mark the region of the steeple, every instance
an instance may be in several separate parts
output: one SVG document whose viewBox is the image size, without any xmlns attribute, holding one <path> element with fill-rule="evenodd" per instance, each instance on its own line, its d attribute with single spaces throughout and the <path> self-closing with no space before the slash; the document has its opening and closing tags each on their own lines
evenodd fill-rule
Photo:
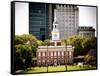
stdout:
<svg viewBox="0 0 100 76">
<path fill-rule="evenodd" d="M 58 10 L 54 9 L 54 21 L 57 21 L 56 13 L 57 11 Z"/>
<path fill-rule="evenodd" d="M 58 23 L 57 20 L 57 11 L 58 10 L 54 9 L 54 17 L 53 28 L 57 28 Z"/>
<path fill-rule="evenodd" d="M 54 17 L 53 28 L 52 35 L 52 39 L 53 41 L 58 40 L 59 40 L 59 33 L 57 20 L 57 11 L 58 10 L 54 9 Z"/>
<path fill-rule="evenodd" d="M 53 30 L 54 30 L 58 31 L 58 27 L 57 16 L 57 11 L 58 10 L 54 9 L 54 19 L 53 26 Z"/>
</svg>

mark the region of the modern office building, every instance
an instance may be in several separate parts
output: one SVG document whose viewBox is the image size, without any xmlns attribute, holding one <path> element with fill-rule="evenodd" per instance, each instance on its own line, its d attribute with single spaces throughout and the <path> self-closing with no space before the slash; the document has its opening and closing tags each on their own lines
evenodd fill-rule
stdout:
<svg viewBox="0 0 100 76">
<path fill-rule="evenodd" d="M 82 37 L 95 37 L 95 29 L 93 27 L 87 26 L 80 26 L 78 29 L 78 35 Z"/>
<path fill-rule="evenodd" d="M 55 5 L 55 9 L 57 10 L 57 19 L 59 26 L 58 27 L 60 34 L 60 39 L 62 39 L 67 38 L 71 36 L 76 35 L 78 34 L 77 29 L 78 31 L 79 21 L 79 10 L 77 6 L 73 5 L 65 5 L 59 4 L 61 5 Z"/>
<path fill-rule="evenodd" d="M 52 25 L 52 5 L 51 4 L 43 3 L 29 3 L 29 33 L 34 35 L 35 36 L 39 39 L 44 40 L 49 38 L 51 29 L 52 28 L 48 27 Z"/>
</svg>

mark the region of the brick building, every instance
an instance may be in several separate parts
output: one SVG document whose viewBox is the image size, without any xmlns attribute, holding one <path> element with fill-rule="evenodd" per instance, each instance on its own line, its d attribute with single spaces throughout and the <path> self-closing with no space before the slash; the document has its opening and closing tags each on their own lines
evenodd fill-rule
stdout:
<svg viewBox="0 0 100 76">
<path fill-rule="evenodd" d="M 68 47 L 64 46 L 39 46 L 37 50 L 37 65 L 59 65 L 72 64 L 73 62 L 73 56 L 74 48 L 71 46 L 66 46 Z"/>
</svg>

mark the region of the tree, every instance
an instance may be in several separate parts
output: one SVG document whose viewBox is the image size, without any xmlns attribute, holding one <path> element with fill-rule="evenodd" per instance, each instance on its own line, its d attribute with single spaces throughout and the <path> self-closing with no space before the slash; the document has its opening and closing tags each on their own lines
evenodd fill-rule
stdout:
<svg viewBox="0 0 100 76">
<path fill-rule="evenodd" d="M 96 58 L 93 56 L 89 54 L 88 53 L 85 57 L 85 61 L 87 64 L 96 65 Z"/>
<path fill-rule="evenodd" d="M 82 45 L 81 45 L 83 40 L 84 39 L 79 36 L 73 36 L 69 38 L 68 37 L 67 42 L 70 46 L 71 45 L 75 47 L 74 52 L 74 56 L 82 55 Z"/>
<path fill-rule="evenodd" d="M 44 44 L 42 40 L 41 40 L 37 40 L 38 47 L 39 46 L 45 45 Z"/>
<path fill-rule="evenodd" d="M 83 42 L 82 41 L 82 46 L 84 50 L 83 53 L 86 54 L 87 54 L 89 50 L 93 49 L 97 49 L 97 39 L 95 38 L 85 38 Z"/>
<path fill-rule="evenodd" d="M 37 40 L 35 36 L 28 34 L 22 34 L 24 35 L 19 35 L 21 36 L 17 35 L 15 37 L 15 43 L 16 45 L 21 44 L 26 44 L 30 46 L 32 49 L 34 58 L 36 55 L 36 50 L 38 46 Z"/>
<path fill-rule="evenodd" d="M 32 35 L 24 34 L 22 35 L 16 35 L 15 38 L 15 42 L 16 56 L 16 60 L 15 58 L 16 64 L 16 69 L 21 69 L 30 67 L 32 64 L 32 58 L 36 56 L 36 52 L 38 45 L 36 37 Z"/>
<path fill-rule="evenodd" d="M 50 40 L 48 39 L 46 39 L 43 44 L 44 45 L 50 45 Z"/>
<path fill-rule="evenodd" d="M 62 40 L 63 45 L 64 43 L 68 45 L 71 45 L 75 47 L 74 50 L 74 56 L 82 55 L 86 55 L 90 49 L 97 49 L 97 38 L 93 37 L 95 38 L 92 37 L 92 38 L 87 37 L 89 38 L 83 38 L 79 36 L 72 36 L 72 37 Z"/>
<path fill-rule="evenodd" d="M 19 67 L 20 68 L 25 68 L 25 69 L 31 66 L 32 64 L 32 50 L 30 46 L 26 44 L 25 45 L 21 44 L 15 46 L 16 52 L 16 62 L 17 66 L 16 64 L 17 68 Z"/>
<path fill-rule="evenodd" d="M 24 44 L 24 42 L 21 36 L 17 35 L 15 37 L 15 45 L 22 44 Z"/>
<path fill-rule="evenodd" d="M 68 40 L 66 39 L 62 39 L 61 41 L 62 45 L 68 45 Z"/>
</svg>

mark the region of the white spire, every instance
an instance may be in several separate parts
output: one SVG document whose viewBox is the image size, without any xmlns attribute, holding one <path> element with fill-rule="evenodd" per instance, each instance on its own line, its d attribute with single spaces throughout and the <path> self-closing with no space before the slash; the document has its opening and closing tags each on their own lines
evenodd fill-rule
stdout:
<svg viewBox="0 0 100 76">
<path fill-rule="evenodd" d="M 61 39 L 59 37 L 59 33 L 57 20 L 57 11 L 58 10 L 54 9 L 54 19 L 53 26 L 52 35 L 52 39 L 53 41 Z"/>
<path fill-rule="evenodd" d="M 57 17 L 57 11 L 58 10 L 54 9 L 54 17 L 53 28 L 54 29 L 58 27 L 57 24 L 58 26 Z"/>
<path fill-rule="evenodd" d="M 57 21 L 57 17 L 56 16 L 57 11 L 58 10 L 54 9 L 54 21 L 56 22 Z"/>
</svg>

